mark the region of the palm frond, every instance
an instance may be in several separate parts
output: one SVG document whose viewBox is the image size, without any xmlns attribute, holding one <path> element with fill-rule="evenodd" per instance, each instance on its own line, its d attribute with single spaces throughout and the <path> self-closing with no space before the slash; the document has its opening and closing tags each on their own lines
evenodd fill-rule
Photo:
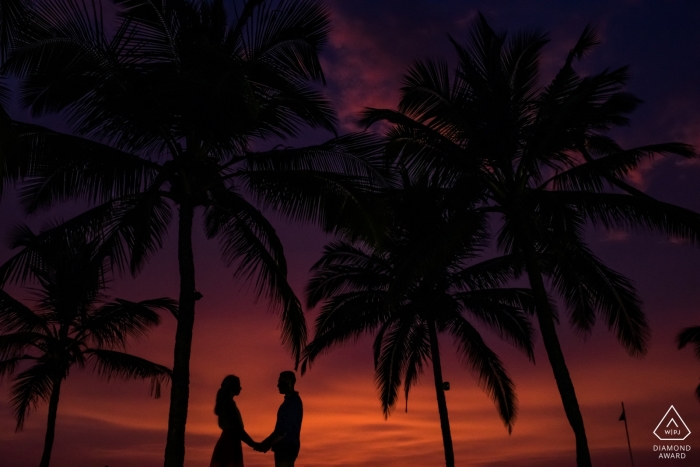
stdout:
<svg viewBox="0 0 700 467">
<path fill-rule="evenodd" d="M 70 123 L 77 123 L 85 118 L 85 101 L 90 99 L 96 89 L 103 87 L 108 80 L 119 82 L 115 55 L 110 51 L 100 2 L 75 1 L 64 4 L 48 1 L 36 1 L 32 7 L 31 20 L 27 22 L 26 40 L 16 48 L 5 64 L 5 69 L 10 73 L 23 78 L 21 95 L 22 101 L 36 115 L 63 110 L 68 110 Z"/>
<path fill-rule="evenodd" d="M 641 307 L 641 302 L 633 285 L 627 278 L 607 267 L 586 248 L 580 245 L 576 247 L 570 244 L 568 249 L 562 256 L 567 257 L 566 262 L 556 259 L 546 266 L 546 272 L 550 275 L 553 285 L 563 297 L 570 312 L 571 325 L 584 332 L 589 332 L 595 322 L 595 312 L 602 314 L 609 329 L 615 332 L 618 340 L 632 356 L 644 355 L 650 334 L 649 326 Z"/>
<path fill-rule="evenodd" d="M 0 360 L 0 386 L 5 378 L 11 377 L 15 372 L 22 361 L 25 360 L 32 359 L 27 356 L 17 356 L 15 357 L 7 358 Z"/>
<path fill-rule="evenodd" d="M 40 361 L 16 376 L 15 382 L 11 390 L 11 402 L 16 420 L 16 431 L 21 431 L 26 417 L 32 409 L 36 408 L 39 400 L 48 400 L 54 387 L 54 375 L 57 370 L 51 363 L 44 361 Z"/>
<path fill-rule="evenodd" d="M 150 394 L 155 398 L 159 398 L 161 393 L 161 386 L 170 381 L 172 371 L 166 367 L 132 355 L 116 351 L 97 348 L 99 349 L 86 349 L 85 354 L 86 354 L 88 363 L 92 365 L 96 372 L 108 380 L 115 377 L 126 380 L 133 379 L 150 379 Z"/>
<path fill-rule="evenodd" d="M 95 216 L 84 220 L 90 222 L 90 228 L 97 231 L 100 239 L 99 253 L 109 257 L 114 265 L 120 268 L 127 264 L 132 274 L 138 273 L 143 267 L 150 256 L 162 248 L 172 215 L 171 207 L 168 201 L 161 196 L 156 186 L 152 185 L 151 189 L 141 194 L 130 197 L 119 198 L 108 204 L 94 210 Z M 76 225 L 80 225 L 80 219 L 76 219 Z"/>
<path fill-rule="evenodd" d="M 97 298 L 104 287 L 106 272 L 106 263 L 104 258 L 96 255 L 96 241 L 85 237 L 82 233 L 55 227 L 50 225 L 38 234 L 34 234 L 27 226 L 18 225 L 12 232 L 12 247 L 23 247 L 23 251 L 17 254 L 0 268 L 0 276 L 4 279 L 15 280 L 22 283 L 31 278 L 42 286 L 38 294 L 38 309 L 55 312 L 59 310 L 62 316 L 59 320 L 67 319 L 69 323 L 72 318 L 66 313 L 76 313 L 88 309 Z"/>
<path fill-rule="evenodd" d="M 49 207 L 52 203 L 75 199 L 82 199 L 94 203 L 100 203 L 140 192 L 153 180 L 159 168 L 157 164 L 103 144 L 97 143 L 81 137 L 58 133 L 36 125 L 23 124 L 15 126 L 19 142 L 18 147 L 21 157 L 25 158 L 31 166 L 27 182 L 23 184 L 20 199 L 29 213 Z"/>
<path fill-rule="evenodd" d="M 391 269 L 391 265 L 378 255 L 372 255 L 361 248 L 344 242 L 333 242 L 324 247 L 324 252 L 321 258 L 310 268 L 313 274 L 307 285 L 306 293 L 307 297 L 307 306 L 313 308 L 322 300 L 330 298 L 335 295 L 342 294 L 350 291 L 359 290 L 380 292 L 388 287 L 389 278 L 387 276 Z"/>
<path fill-rule="evenodd" d="M 592 48 L 600 44 L 601 42 L 596 28 L 589 24 L 585 28 L 574 47 L 570 51 L 566 60 L 566 66 L 570 66 L 574 58 L 580 60 Z"/>
<path fill-rule="evenodd" d="M 264 85 L 254 88 L 260 105 L 256 112 L 256 118 L 251 123 L 256 124 L 251 130 L 251 134 L 263 138 L 274 136 L 284 139 L 291 136 L 299 136 L 302 126 L 323 129 L 337 136 L 336 128 L 337 120 L 330 100 L 314 87 L 303 82 L 295 82 L 267 67 L 263 67 L 254 73 L 250 73 L 248 78 L 253 81 L 263 81 Z"/>
<path fill-rule="evenodd" d="M 176 42 L 176 37 L 179 26 L 174 15 L 178 5 L 182 10 L 188 6 L 185 2 L 165 2 L 150 0 L 112 0 L 122 8 L 116 13 L 120 20 L 119 31 L 114 39 L 121 53 L 121 59 L 143 64 L 144 63 L 178 62 L 180 58 Z"/>
<path fill-rule="evenodd" d="M 687 345 L 692 343 L 695 348 L 696 357 L 700 358 L 700 326 L 695 326 L 693 327 L 687 327 L 681 331 L 676 338 L 676 341 L 678 345 L 678 350 L 683 348 Z"/>
<path fill-rule="evenodd" d="M 375 382 L 377 386 L 382 407 L 385 418 L 389 415 L 396 403 L 402 375 L 405 371 L 408 354 L 408 344 L 416 323 L 409 320 L 397 321 L 392 323 L 381 342 L 379 355 L 375 369 Z"/>
<path fill-rule="evenodd" d="M 109 258 L 112 266 L 118 268 L 128 266 L 134 274 L 142 268 L 148 256 L 162 247 L 171 216 L 170 206 L 166 200 L 162 199 L 156 190 L 140 195 L 114 199 L 82 213 L 58 225 L 49 226 L 36 236 L 28 227 L 20 226 L 14 228 L 12 248 L 25 247 L 0 266 L 0 285 L 9 282 L 22 284 L 26 282 L 34 272 L 43 268 L 41 254 L 33 246 L 66 238 L 87 238 L 94 246 L 94 256 L 96 261 L 102 258 Z"/>
<path fill-rule="evenodd" d="M 453 284 L 461 289 L 485 289 L 499 286 L 520 276 L 522 272 L 523 268 L 522 260 L 518 254 L 510 254 L 496 257 L 473 264 L 457 272 L 451 274 L 450 278 Z"/>
<path fill-rule="evenodd" d="M 558 198 L 558 202 L 569 205 L 578 210 L 595 225 L 600 225 L 609 229 L 643 229 L 659 232 L 673 237 L 690 241 L 694 243 L 700 242 L 700 214 L 687 209 L 647 197 L 610 193 L 570 192 L 559 192 L 541 196 L 554 196 Z"/>
<path fill-rule="evenodd" d="M 46 346 L 47 340 L 47 336 L 41 333 L 28 331 L 21 331 L 0 335 L 0 359 L 11 359 L 23 357 L 28 349 L 33 347 L 40 349 Z"/>
<path fill-rule="evenodd" d="M 11 257 L 4 263 L 0 267 L 0 285 L 4 285 L 8 283 L 22 283 L 26 282 L 35 270 L 40 270 L 43 260 L 35 248 L 31 248 L 38 240 L 36 235 L 29 226 L 21 224 L 13 227 L 9 234 L 10 244 L 11 249 L 23 247 L 21 251 Z"/>
<path fill-rule="evenodd" d="M 272 310 L 281 311 L 282 327 L 282 342 L 290 351 L 298 363 L 307 338 L 306 326 L 301 304 L 287 281 L 287 266 L 281 243 L 273 227 L 260 211 L 232 192 L 219 193 L 215 203 L 205 211 L 205 220 L 208 238 L 218 237 L 221 245 L 222 255 L 227 265 L 237 264 L 234 275 L 253 282 L 256 293 L 270 297 Z"/>
<path fill-rule="evenodd" d="M 430 349 L 429 334 L 425 324 L 414 328 L 407 345 L 408 355 L 406 360 L 404 381 L 405 411 L 408 412 L 408 401 L 410 389 L 417 383 L 418 377 L 422 374 L 423 368 L 423 363 L 431 358 Z"/>
<path fill-rule="evenodd" d="M 536 94 L 539 77 L 539 61 L 542 48 L 549 42 L 548 34 L 537 31 L 523 31 L 513 35 L 508 42 L 503 54 L 503 70 L 510 79 L 511 94 L 514 105 L 528 106 Z"/>
<path fill-rule="evenodd" d="M 366 231 L 378 237 L 378 220 L 383 214 L 373 199 L 373 194 L 385 184 L 386 171 L 382 163 L 380 141 L 374 136 L 364 133 L 356 133 L 335 138 L 320 145 L 294 149 L 276 149 L 263 153 L 251 154 L 248 160 L 248 169 L 236 176 L 242 180 L 262 205 L 269 207 L 296 221 L 318 223 L 327 231 Z"/>
<path fill-rule="evenodd" d="M 385 163 L 390 169 L 392 164 L 398 164 L 406 168 L 412 176 L 420 177 L 429 174 L 439 180 L 447 186 L 451 186 L 460 177 L 481 169 L 480 162 L 475 158 L 465 157 L 465 149 L 459 135 L 454 135 L 436 128 L 431 121 L 425 122 L 419 121 L 400 112 L 387 109 L 364 108 L 359 123 L 367 128 L 378 122 L 385 122 L 395 125 L 385 133 L 384 155 Z M 391 174 L 384 176 L 388 180 Z"/>
<path fill-rule="evenodd" d="M 570 68 L 565 68 L 555 79 L 537 98 L 537 116 L 528 130 L 531 134 L 524 146 L 524 154 L 520 161 L 518 172 L 539 179 L 541 166 L 549 166 L 560 172 L 578 164 L 571 153 L 580 151 L 583 141 L 600 138 L 601 134 L 614 127 L 628 124 L 627 114 L 633 111 L 641 101 L 632 95 L 621 91 L 628 78 L 627 67 L 610 70 L 586 77 L 580 77 Z"/>
<path fill-rule="evenodd" d="M 85 335 L 94 340 L 98 347 L 109 345 L 125 346 L 128 338 L 138 338 L 144 336 L 150 328 L 160 324 L 160 317 L 156 310 L 165 310 L 177 317 L 178 306 L 176 301 L 169 298 L 158 298 L 136 302 L 120 299 L 101 305 L 78 330 L 81 335 Z"/>
<path fill-rule="evenodd" d="M 359 291 L 354 293 L 336 294 L 325 304 L 316 320 L 313 339 L 305 348 L 302 358 L 301 370 L 303 374 L 311 367 L 317 357 L 333 348 L 346 342 L 351 339 L 357 340 L 362 334 L 374 331 L 386 318 L 387 312 L 384 303 L 384 294 L 370 291 Z"/>
<path fill-rule="evenodd" d="M 456 339 L 460 353 L 465 362 L 478 376 L 480 385 L 496 404 L 499 415 L 510 433 L 517 415 L 517 399 L 514 384 L 507 374 L 504 365 L 497 356 L 485 343 L 478 332 L 468 321 L 460 317 L 455 317 L 448 325 L 447 329 Z"/>
<path fill-rule="evenodd" d="M 448 66 L 444 60 L 426 60 L 415 62 L 408 72 L 403 81 L 404 85 L 401 89 L 402 97 L 398 109 L 401 113 L 414 118 L 420 123 L 436 120 L 441 121 L 447 120 L 449 116 L 455 115 L 450 97 L 451 89 Z M 440 123 L 436 122 L 436 127 L 440 128 Z"/>
<path fill-rule="evenodd" d="M 576 166 L 554 176 L 542 184 L 543 187 L 551 183 L 553 188 L 560 191 L 591 191 L 598 192 L 603 190 L 603 182 L 613 178 L 623 179 L 632 171 L 636 169 L 643 160 L 652 159 L 656 156 L 677 155 L 687 158 L 696 157 L 693 147 L 682 143 L 664 143 L 644 146 L 627 150 L 620 150 L 610 154 L 604 154 L 598 158 Z"/>
<path fill-rule="evenodd" d="M 19 140 L 16 128 L 16 124 L 5 110 L 10 103 L 10 88 L 5 85 L 5 78 L 0 76 L 0 200 L 8 183 L 16 182 L 26 176 L 29 168 L 27 160 L 21 156 L 19 149 Z"/>
<path fill-rule="evenodd" d="M 456 74 L 459 79 L 463 81 L 477 99 L 487 97 L 495 92 L 494 85 L 501 86 L 505 89 L 509 84 L 504 79 L 501 58 L 502 52 L 506 39 L 506 33 L 497 33 L 488 23 L 480 12 L 478 16 L 474 21 L 470 29 L 469 38 L 466 46 L 462 46 L 450 37 L 450 41 L 456 50 L 459 61 Z"/>
<path fill-rule="evenodd" d="M 10 87 L 5 84 L 7 78 L 0 75 L 0 139 L 0 155 L 5 159 L 12 155 L 11 151 L 17 149 L 10 144 L 15 141 L 12 122 L 6 109 L 11 103 L 11 92 Z M 5 162 L 0 166 L 3 170 L 0 174 L 4 180 L 9 175 L 13 174 L 8 171 L 7 162 Z M 2 53 L 0 48 L 0 54 Z"/>
<path fill-rule="evenodd" d="M 680 349 L 684 348 L 687 344 L 691 343 L 694 345 L 696 358 L 700 358 L 700 326 L 695 326 L 686 328 L 681 331 L 676 338 L 679 350 Z M 696 398 L 700 401 L 700 385 L 698 385 L 695 391 Z"/>
<path fill-rule="evenodd" d="M 275 5 L 271 2 L 250 2 L 255 10 L 248 16 L 239 16 L 239 22 L 243 21 L 241 36 L 244 42 L 245 58 L 249 61 L 257 61 L 274 66 L 276 71 L 291 79 L 316 79 L 325 82 L 320 62 L 318 57 L 330 31 L 330 15 L 328 10 L 316 1 L 302 0 L 282 0 Z"/>
<path fill-rule="evenodd" d="M 26 22 L 31 12 L 28 0 L 8 0 L 0 3 L 0 62 L 4 62 L 12 51 L 21 41 Z"/>
<path fill-rule="evenodd" d="M 385 176 L 384 172 L 382 152 L 382 140 L 370 133 L 351 133 L 337 137 L 318 145 L 296 148 L 277 148 L 264 152 L 250 153 L 246 159 L 248 171 L 282 171 L 286 173 L 296 171 L 313 171 L 323 173 L 343 174 L 360 179 L 368 180 L 373 185 L 380 184 Z"/>
<path fill-rule="evenodd" d="M 46 330 L 46 325 L 45 320 L 20 302 L 11 297 L 8 293 L 0 289 L 0 330 L 7 333 L 16 332 L 34 332 Z"/>
<path fill-rule="evenodd" d="M 535 302 L 530 289 L 514 288 L 490 288 L 482 290 L 474 290 L 466 292 L 455 293 L 454 298 L 459 301 L 466 310 L 497 333 L 501 338 L 509 341 L 527 353 L 528 357 L 534 361 L 533 337 L 533 330 L 528 315 L 532 313 L 535 307 Z"/>
</svg>

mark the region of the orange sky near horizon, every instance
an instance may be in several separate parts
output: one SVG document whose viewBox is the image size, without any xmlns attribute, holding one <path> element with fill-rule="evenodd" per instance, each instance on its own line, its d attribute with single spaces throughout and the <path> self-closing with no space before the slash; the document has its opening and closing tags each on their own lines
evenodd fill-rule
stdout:
<svg viewBox="0 0 700 467">
<path fill-rule="evenodd" d="M 373 380 L 371 340 L 364 339 L 323 356 L 297 383 L 305 408 L 299 466 L 371 466 L 396 467 L 404 465 L 441 466 L 444 462 L 437 406 L 430 367 L 410 394 L 408 414 L 402 398 L 388 420 L 383 419 Z M 679 352 L 672 341 L 677 328 L 664 325 L 663 310 L 647 309 L 654 333 L 649 354 L 641 359 L 630 358 L 601 325 L 585 341 L 560 325 L 560 334 L 585 421 L 595 466 L 625 466 L 628 456 L 623 423 L 618 421 L 621 400 L 625 402 L 636 466 L 658 466 L 652 431 L 672 403 L 692 430 L 700 425 L 700 406 L 692 395 L 700 373 L 700 366 L 689 349 Z M 237 285 L 231 288 L 230 273 L 220 264 L 198 264 L 198 288 L 205 295 L 198 308 L 193 345 L 191 391 L 187 432 L 187 467 L 207 467 L 219 432 L 212 409 L 214 396 L 224 375 L 234 373 L 241 377 L 243 390 L 237 399 L 248 433 L 257 441 L 267 436 L 274 426 L 276 410 L 282 399 L 275 388 L 278 371 L 291 368 L 292 362 L 279 343 L 278 319 Z M 504 360 L 516 385 L 520 412 L 512 434 L 508 435 L 492 404 L 454 354 L 452 343 L 446 336 L 441 343 L 445 378 L 452 386 L 447 398 L 457 465 L 490 467 L 511 466 L 575 466 L 574 441 L 540 342 L 537 346 L 536 365 L 527 361 L 526 357 L 484 330 L 484 335 Z M 161 465 L 167 421 L 168 389 L 158 401 L 148 397 L 148 383 L 100 380 L 89 372 L 75 369 L 62 390 L 52 464 L 57 467 L 92 466 L 98 465 L 143 467 Z M 8 403 L 0 404 L 0 458 L 2 467 L 22 467 L 36 464 L 41 454 L 47 408 L 45 403 L 29 416 L 24 431 L 16 434 Z M 117 295 L 133 299 L 175 294 L 172 283 L 163 280 L 162 271 L 172 270 L 171 245 L 136 279 L 120 279 Z M 134 353 L 164 363 L 170 360 L 174 333 L 173 317 L 164 316 L 164 323 L 147 338 L 129 347 Z M 285 233 L 299 240 L 299 248 L 289 256 L 292 271 L 307 270 L 320 248 L 322 236 L 310 228 L 296 227 Z M 272 465 L 272 457 L 243 446 L 246 466 L 259 467 Z M 663 248 L 675 253 L 682 251 L 696 263 L 700 258 L 700 251 L 663 241 Z M 685 304 L 699 301 L 700 287 L 693 292 L 677 284 L 676 297 L 683 296 Z M 213 245 L 197 242 L 198 255 L 208 256 Z M 657 273 L 662 277 L 675 262 L 660 262 Z M 300 293 L 303 288 L 303 274 L 294 278 L 293 286 Z M 0 388 L 2 400 L 7 401 L 7 385 Z M 617 243 L 615 249 L 637 249 Z M 671 306 L 685 306 L 670 299 Z M 673 310 L 682 314 L 696 310 Z M 308 317 L 311 326 L 314 311 Z"/>
<path fill-rule="evenodd" d="M 438 416 L 431 376 L 427 373 L 411 394 L 408 413 L 404 413 L 402 400 L 388 420 L 383 420 L 373 383 L 369 342 L 360 342 L 357 347 L 346 347 L 323 359 L 297 383 L 305 408 L 299 466 L 444 465 Z M 605 358 L 597 354 L 594 341 L 589 345 L 564 345 L 568 355 L 579 354 L 569 361 L 585 421 L 595 465 L 613 467 L 627 455 L 623 423 L 618 421 L 621 400 L 625 401 L 637 465 L 654 465 L 652 445 L 657 443 L 651 432 L 670 405 L 674 404 L 691 428 L 700 426 L 700 415 L 691 390 L 697 382 L 697 372 L 688 372 L 695 362 L 690 355 L 679 353 L 670 347 L 637 361 L 613 349 Z M 498 418 L 493 405 L 478 388 L 473 377 L 452 358 L 449 345 L 442 345 L 445 362 L 444 375 L 453 385 L 447 396 L 457 464 L 481 466 L 512 465 L 540 465 L 538 459 L 561 459 L 555 465 L 574 465 L 573 438 L 542 350 L 537 353 L 539 364 L 534 367 L 517 354 L 506 359 L 517 386 L 520 411 L 513 433 L 510 437 Z M 167 420 L 167 396 L 159 400 L 149 399 L 145 383 L 115 381 L 106 383 L 83 371 L 74 371 L 64 385 L 57 426 L 57 435 L 52 466 L 125 465 L 140 467 L 160 464 Z M 273 320 L 263 320 L 264 326 L 235 322 L 246 331 L 221 338 L 221 330 L 234 325 L 226 320 L 204 322 L 201 318 L 195 339 L 190 406 L 187 434 L 187 464 L 193 467 L 206 467 L 219 432 L 212 409 L 214 395 L 224 374 L 231 372 L 242 377 L 243 392 L 237 399 L 248 432 L 257 441 L 268 435 L 274 425 L 276 409 L 282 399 L 275 387 L 278 369 L 289 368 L 289 360 L 279 348 Z M 45 427 L 46 405 L 30 415 L 23 433 L 12 434 L 12 418 L 6 404 L 0 412 L 0 450 L 8 467 L 37 464 Z M 246 466 L 271 465 L 271 458 L 245 448 Z M 165 331 L 173 331 L 173 326 L 164 326 L 149 341 L 149 346 L 166 348 L 157 341 L 170 341 Z M 600 362 L 588 365 L 571 362 L 585 358 Z M 209 339 L 218 329 L 219 338 Z"/>
</svg>

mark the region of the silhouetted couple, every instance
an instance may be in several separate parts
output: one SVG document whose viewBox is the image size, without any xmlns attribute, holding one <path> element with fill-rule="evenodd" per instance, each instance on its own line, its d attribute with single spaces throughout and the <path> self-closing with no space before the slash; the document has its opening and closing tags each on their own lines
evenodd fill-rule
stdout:
<svg viewBox="0 0 700 467">
<path fill-rule="evenodd" d="M 222 431 L 221 437 L 216 444 L 211 461 L 210 467 L 243 467 L 242 441 L 257 451 L 266 452 L 272 448 L 276 467 L 293 467 L 300 448 L 300 434 L 303 411 L 302 402 L 298 393 L 294 388 L 296 377 L 293 371 L 285 371 L 280 374 L 277 386 L 280 393 L 284 395 L 284 401 L 279 408 L 277 414 L 277 421 L 273 432 L 263 442 L 257 443 L 246 433 L 240 413 L 233 398 L 241 393 L 240 379 L 234 375 L 229 375 L 225 377 L 217 394 L 214 412 L 218 417 L 218 424 Z"/>
</svg>

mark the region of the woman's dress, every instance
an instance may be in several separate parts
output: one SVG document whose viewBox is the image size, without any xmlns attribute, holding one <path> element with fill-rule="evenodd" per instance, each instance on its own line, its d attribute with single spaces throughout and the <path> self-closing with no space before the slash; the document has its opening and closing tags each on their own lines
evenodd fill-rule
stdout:
<svg viewBox="0 0 700 467">
<path fill-rule="evenodd" d="M 244 428 L 240 413 L 234 401 L 232 399 L 230 403 L 226 403 L 218 417 L 218 425 L 222 429 L 222 433 L 215 446 L 210 465 L 210 467 L 244 467 L 241 439 L 241 434 Z"/>
</svg>

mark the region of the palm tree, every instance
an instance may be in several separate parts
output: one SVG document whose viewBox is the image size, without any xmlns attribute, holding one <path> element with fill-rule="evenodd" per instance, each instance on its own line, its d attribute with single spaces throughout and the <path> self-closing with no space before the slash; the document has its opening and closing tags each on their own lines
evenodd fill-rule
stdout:
<svg viewBox="0 0 700 467">
<path fill-rule="evenodd" d="M 18 146 L 31 176 L 22 189 L 22 201 L 29 212 L 46 207 L 55 201 L 79 197 L 99 205 L 63 226 L 86 231 L 101 238 L 101 249 L 119 264 L 128 264 L 132 274 L 140 270 L 148 256 L 160 248 L 175 205 L 178 209 L 178 250 L 180 292 L 165 462 L 166 467 L 183 466 L 189 389 L 189 365 L 196 300 L 201 297 L 195 286 L 195 264 L 192 246 L 192 228 L 201 211 L 208 238 L 218 238 L 226 265 L 237 265 L 235 274 L 254 281 L 257 293 L 267 295 L 282 315 L 282 341 L 297 360 L 307 338 L 302 306 L 287 282 L 287 266 L 276 230 L 252 202 L 263 203 L 294 219 L 319 223 L 330 229 L 344 229 L 340 215 L 354 221 L 363 215 L 357 204 L 367 187 L 344 175 L 371 173 L 368 164 L 353 153 L 365 153 L 374 143 L 354 134 L 303 150 L 281 147 L 253 152 L 254 141 L 297 136 L 304 126 L 334 131 L 335 117 L 328 102 L 313 86 L 325 82 L 318 55 L 329 31 L 329 14 L 316 0 L 248 0 L 228 12 L 222 0 L 112 0 L 117 10 L 113 29 L 104 22 L 100 2 L 69 1 L 34 1 L 3 70 L 20 78 L 22 102 L 35 115 L 61 114 L 72 129 L 70 135 L 15 121 Z"/>
<path fill-rule="evenodd" d="M 628 122 L 627 116 L 640 101 L 622 90 L 628 75 L 625 67 L 582 77 L 574 69 L 574 59 L 580 59 L 599 42 L 593 28 L 587 27 L 550 84 L 539 87 L 539 56 L 549 37 L 537 31 L 520 32 L 507 40 L 506 33 L 496 34 L 481 15 L 471 30 L 469 42 L 465 47 L 450 39 L 458 54 L 458 64 L 452 80 L 446 62 L 439 60 L 420 61 L 411 67 L 405 77 L 401 100 L 397 110 L 367 109 L 363 121 L 368 126 L 378 121 L 393 123 L 385 156 L 406 166 L 412 174 L 429 173 L 442 179 L 442 184 L 456 198 L 472 202 L 477 189 L 480 209 L 501 224 L 496 244 L 506 254 L 518 259 L 528 279 L 535 298 L 537 321 L 567 417 L 576 437 L 577 466 L 591 466 L 584 424 L 573 385 L 557 335 L 558 314 L 550 301 L 548 290 L 556 291 L 563 297 L 571 325 L 584 333 L 590 332 L 599 314 L 632 356 L 645 354 L 649 329 L 634 288 L 626 278 L 605 266 L 589 249 L 584 240 L 585 223 L 616 229 L 647 228 L 699 242 L 700 238 L 700 215 L 657 200 L 623 182 L 626 175 L 637 168 L 642 159 L 669 154 L 694 157 L 690 145 L 671 143 L 624 149 L 605 133 Z"/>
<path fill-rule="evenodd" d="M 16 282 L 36 281 L 40 287 L 34 290 L 35 306 L 33 310 L 0 288 L 0 381 L 11 376 L 26 364 L 30 365 L 17 374 L 11 391 L 17 431 L 21 431 L 27 414 L 42 400 L 49 402 L 48 419 L 43 452 L 39 467 L 49 466 L 54 439 L 58 405 L 62 384 L 72 367 L 89 368 L 106 378 L 151 379 L 151 394 L 158 398 L 162 384 L 170 379 L 171 371 L 166 367 L 124 352 L 128 339 L 142 336 L 161 321 L 156 310 L 168 310 L 176 315 L 177 309 L 174 300 L 163 298 L 133 302 L 121 299 L 105 301 L 103 295 L 106 284 L 108 261 L 103 257 L 96 256 L 96 244 L 79 237 L 63 236 L 42 237 L 34 235 L 26 226 L 15 229 L 13 247 L 23 247 L 23 250 L 2 266 L 3 272 Z"/>
<path fill-rule="evenodd" d="M 684 348 L 687 344 L 693 344 L 695 351 L 696 356 L 700 359 L 700 326 L 692 326 L 694 327 L 689 327 L 682 330 L 677 337 L 677 341 L 679 350 Z M 696 397 L 700 402 L 700 385 L 698 385 L 695 392 Z"/>
<path fill-rule="evenodd" d="M 532 356 L 531 328 L 522 308 L 530 301 L 529 289 L 502 288 L 498 285 L 513 274 L 508 258 L 497 258 L 476 264 L 466 265 L 479 251 L 485 232 L 485 215 L 478 213 L 468 215 L 452 206 L 444 191 L 430 186 L 425 180 L 412 184 L 405 178 L 404 188 L 389 195 L 394 220 L 383 242 L 375 243 L 360 240 L 353 242 L 337 241 L 326 246 L 323 256 L 312 268 L 314 272 L 307 289 L 308 305 L 314 308 L 320 301 L 326 300 L 316 321 L 315 336 L 305 350 L 301 373 L 322 353 L 336 345 L 366 333 L 375 333 L 374 348 L 375 376 L 383 412 L 386 418 L 396 403 L 402 378 L 407 405 L 410 389 L 416 382 L 426 362 L 431 362 L 440 418 L 446 465 L 454 467 L 454 455 L 444 388 L 438 340 L 439 333 L 450 334 L 458 343 L 458 351 L 467 366 L 479 376 L 479 383 L 496 405 L 499 415 L 510 432 L 516 417 L 516 397 L 513 384 L 499 358 L 486 344 L 478 331 L 464 315 L 468 314 L 489 326 Z"/>
</svg>

